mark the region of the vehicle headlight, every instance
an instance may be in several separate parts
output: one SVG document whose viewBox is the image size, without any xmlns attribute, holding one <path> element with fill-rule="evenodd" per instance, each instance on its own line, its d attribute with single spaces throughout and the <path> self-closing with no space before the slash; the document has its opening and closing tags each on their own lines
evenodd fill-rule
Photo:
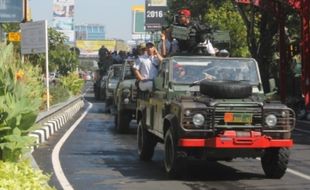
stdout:
<svg viewBox="0 0 310 190">
<path fill-rule="evenodd" d="M 273 114 L 269 114 L 265 119 L 265 121 L 268 126 L 268 127 L 272 127 L 276 126 L 277 122 L 277 117 Z"/>
<path fill-rule="evenodd" d="M 123 102 L 125 103 L 123 104 L 128 104 L 129 103 L 129 99 L 128 98 L 124 98 Z"/>
<path fill-rule="evenodd" d="M 193 117 L 193 122 L 195 126 L 199 127 L 203 125 L 205 121 L 205 117 L 201 114 L 195 114 Z"/>
</svg>

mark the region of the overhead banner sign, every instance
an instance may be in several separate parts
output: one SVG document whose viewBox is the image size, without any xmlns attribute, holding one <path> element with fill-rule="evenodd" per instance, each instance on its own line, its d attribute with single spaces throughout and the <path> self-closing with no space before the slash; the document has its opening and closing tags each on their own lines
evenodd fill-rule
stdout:
<svg viewBox="0 0 310 190">
<path fill-rule="evenodd" d="M 83 40 L 77 40 L 76 43 L 76 47 L 80 49 L 80 56 L 83 57 L 98 57 L 98 52 L 99 50 L 102 46 L 103 45 L 110 51 L 114 51 L 116 47 L 116 40 L 101 40 L 97 41 Z"/>
<path fill-rule="evenodd" d="M 21 22 L 24 18 L 24 0 L 0 0 L 0 23 L 15 22 Z"/>
<path fill-rule="evenodd" d="M 53 28 L 54 28 L 58 31 L 64 33 L 68 38 L 69 42 L 73 42 L 75 41 L 74 22 L 74 16 L 75 4 L 75 0 L 54 0 L 53 9 Z"/>
<path fill-rule="evenodd" d="M 166 20 L 165 21 L 165 16 L 167 9 L 167 0 L 146 0 L 145 3 L 145 26 L 147 31 L 156 31 L 161 30 L 162 26 L 165 24 Z"/>
</svg>

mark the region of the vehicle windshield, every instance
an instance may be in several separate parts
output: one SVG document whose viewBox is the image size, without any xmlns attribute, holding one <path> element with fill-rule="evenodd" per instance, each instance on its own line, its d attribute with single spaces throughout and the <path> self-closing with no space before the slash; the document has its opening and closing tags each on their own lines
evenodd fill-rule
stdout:
<svg viewBox="0 0 310 190">
<path fill-rule="evenodd" d="M 189 83 L 189 84 L 200 81 L 205 79 L 212 80 L 219 80 L 242 81 L 249 81 L 249 83 L 255 85 L 259 84 L 258 74 L 256 64 L 253 59 L 228 59 L 206 58 L 196 58 L 186 59 L 177 59 L 173 60 L 173 78 L 174 82 L 179 83 Z"/>
<path fill-rule="evenodd" d="M 125 80 L 134 79 L 136 78 L 134 74 L 130 65 L 127 65 L 125 68 L 124 78 Z"/>
</svg>

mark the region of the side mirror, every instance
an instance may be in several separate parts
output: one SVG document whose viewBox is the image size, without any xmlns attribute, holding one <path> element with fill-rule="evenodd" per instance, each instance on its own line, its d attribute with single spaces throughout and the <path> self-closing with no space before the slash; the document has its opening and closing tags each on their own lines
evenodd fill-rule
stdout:
<svg viewBox="0 0 310 190">
<path fill-rule="evenodd" d="M 276 85 L 276 82 L 274 78 L 270 78 L 269 81 L 269 92 L 279 91 L 278 90 L 278 89 Z"/>
<path fill-rule="evenodd" d="M 169 89 L 172 89 L 172 85 L 173 87 L 171 80 L 168 84 Z"/>
<path fill-rule="evenodd" d="M 278 89 L 276 85 L 275 79 L 274 78 L 270 78 L 269 81 L 269 92 L 265 94 L 265 95 L 268 101 L 269 100 L 279 100 L 279 98 L 277 94 L 278 93 Z"/>
</svg>

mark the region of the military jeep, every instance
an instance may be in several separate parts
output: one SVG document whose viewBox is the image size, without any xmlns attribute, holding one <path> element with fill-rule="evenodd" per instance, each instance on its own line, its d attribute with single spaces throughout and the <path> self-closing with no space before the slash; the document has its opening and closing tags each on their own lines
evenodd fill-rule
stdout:
<svg viewBox="0 0 310 190">
<path fill-rule="evenodd" d="M 114 97 L 115 113 L 114 112 L 115 118 L 115 125 L 117 132 L 122 133 L 124 133 L 128 131 L 130 122 L 134 117 L 135 119 L 136 107 L 136 103 L 137 89 L 135 83 L 136 81 L 135 76 L 132 70 L 131 64 L 133 64 L 133 60 L 127 59 L 129 60 L 126 60 L 122 67 L 122 73 L 120 79 L 120 80 L 117 85 Z"/>
<path fill-rule="evenodd" d="M 138 127 L 137 132 L 138 152 L 140 160 L 147 161 L 152 159 L 157 142 L 164 143 L 164 165 L 166 173 L 177 176 L 183 170 L 187 160 L 231 160 L 235 158 L 261 158 L 261 164 L 266 176 L 272 178 L 280 178 L 285 174 L 289 157 L 289 149 L 294 145 L 290 135 L 295 125 L 295 112 L 279 102 L 271 102 L 265 98 L 257 62 L 250 58 L 228 58 L 201 56 L 174 56 L 165 59 L 160 66 L 158 75 L 154 81 L 154 90 L 141 98 L 137 98 L 137 117 Z"/>
<path fill-rule="evenodd" d="M 122 64 L 113 64 L 115 65 L 111 65 L 108 72 L 107 77 L 104 84 L 103 83 L 104 87 L 102 87 L 102 93 L 104 98 L 106 102 L 106 107 L 108 107 L 113 106 L 114 98 L 116 87 L 121 77 L 122 73 Z"/>
</svg>

